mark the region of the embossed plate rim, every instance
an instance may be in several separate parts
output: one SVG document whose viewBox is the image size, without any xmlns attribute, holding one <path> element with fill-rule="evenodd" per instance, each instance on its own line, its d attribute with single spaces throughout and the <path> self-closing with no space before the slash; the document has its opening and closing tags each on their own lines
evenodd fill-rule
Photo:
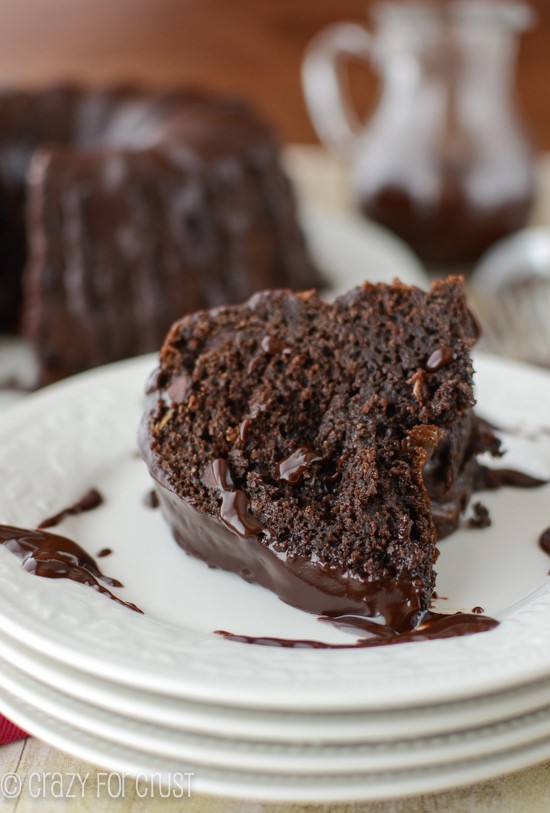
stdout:
<svg viewBox="0 0 550 813">
<path fill-rule="evenodd" d="M 0 688 L 14 694 L 22 700 L 37 706 L 56 719 L 106 740 L 123 745 L 130 742 L 136 750 L 164 758 L 184 761 L 189 760 L 205 766 L 269 774 L 340 776 L 362 772 L 369 774 L 392 770 L 407 770 L 429 765 L 446 765 L 452 760 L 467 760 L 494 752 L 508 750 L 540 739 L 550 734 L 550 704 L 534 712 L 512 716 L 506 720 L 468 728 L 460 732 L 442 732 L 435 735 L 414 737 L 389 741 L 380 741 L 375 738 L 362 742 L 338 744 L 321 744 L 316 741 L 275 743 L 252 739 L 222 738 L 200 732 L 192 732 L 149 723 L 89 705 L 85 699 L 73 698 L 54 688 L 46 686 L 0 658 Z"/>
<path fill-rule="evenodd" d="M 373 775 L 357 774 L 324 778 L 320 776 L 300 776 L 256 774 L 211 768 L 190 763 L 183 766 L 177 762 L 145 754 L 129 747 L 113 743 L 55 719 L 33 705 L 5 691 L 0 696 L 0 711 L 32 735 L 73 756 L 93 763 L 106 769 L 134 776 L 160 776 L 165 787 L 176 772 L 193 771 L 192 792 L 232 798 L 243 798 L 258 801 L 301 802 L 337 802 L 382 799 L 439 791 L 490 778 L 527 767 L 548 758 L 550 754 L 550 736 L 518 748 L 491 754 L 472 760 L 454 760 L 447 766 L 424 767 L 406 771 L 391 771 Z"/>
<path fill-rule="evenodd" d="M 23 572 L 14 556 L 0 549 L 0 620 L 7 633 L 22 637 L 26 644 L 80 669 L 128 685 L 168 695 L 239 706 L 312 710 L 320 709 L 391 708 L 435 703 L 497 691 L 550 675 L 550 629 L 547 622 L 550 599 L 549 579 L 492 632 L 467 638 L 362 651 L 284 650 L 235 644 L 208 634 L 193 633 L 134 614 L 79 585 L 34 578 Z M 55 491 L 68 475 L 66 467 L 82 473 L 132 452 L 144 380 L 154 364 L 154 357 L 147 356 L 86 373 L 37 393 L 4 413 L 0 433 L 0 470 L 9 471 L 10 493 L 0 494 L 0 517 L 15 522 L 18 506 L 37 480 L 35 516 L 28 516 L 27 525 L 40 519 L 48 503 L 48 488 Z M 550 375 L 525 366 L 479 356 L 476 362 L 482 376 L 519 376 L 525 386 L 535 386 L 550 401 Z M 35 434 L 44 445 L 38 450 Z M 29 461 L 34 467 L 29 481 Z M 460 668 L 467 661 L 468 671 Z"/>
<path fill-rule="evenodd" d="M 300 713 L 237 708 L 185 701 L 180 698 L 169 698 L 106 681 L 96 676 L 74 670 L 66 664 L 49 659 L 42 653 L 29 649 L 0 631 L 0 657 L 23 673 L 64 694 L 77 699 L 85 697 L 88 704 L 109 712 L 113 711 L 136 720 L 221 738 L 286 743 L 314 741 L 324 745 L 344 745 L 376 739 L 386 742 L 458 732 L 477 726 L 490 725 L 534 712 L 550 704 L 550 679 L 503 692 L 433 706 L 358 713 Z"/>
</svg>

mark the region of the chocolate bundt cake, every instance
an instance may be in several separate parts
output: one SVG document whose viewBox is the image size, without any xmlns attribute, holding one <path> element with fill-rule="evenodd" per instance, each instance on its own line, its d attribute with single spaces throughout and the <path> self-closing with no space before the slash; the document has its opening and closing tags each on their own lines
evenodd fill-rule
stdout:
<svg viewBox="0 0 550 813">
<path fill-rule="evenodd" d="M 307 255 L 297 223 L 292 193 L 280 166 L 278 144 L 270 128 L 243 103 L 194 92 L 154 93 L 123 87 L 90 92 L 73 87 L 57 87 L 42 92 L 0 92 L 0 244 L 3 259 L 0 269 L 0 332 L 16 328 L 23 300 L 23 330 L 34 343 L 41 363 L 43 383 L 98 364 L 159 348 L 171 323 L 185 312 L 244 299 L 260 288 L 286 286 L 298 289 L 320 283 Z"/>
<path fill-rule="evenodd" d="M 433 592 L 436 537 L 453 530 L 472 490 L 477 453 L 494 446 L 493 437 L 479 428 L 473 413 L 471 349 L 478 336 L 477 324 L 466 304 L 460 278 L 435 283 L 429 293 L 396 282 L 393 286 L 365 284 L 328 305 L 311 292 L 270 291 L 255 295 L 245 304 L 196 313 L 180 320 L 172 328 L 161 351 L 159 367 L 148 384 L 148 402 L 140 433 L 140 448 L 156 484 L 162 510 L 179 544 L 189 553 L 275 591 L 285 601 L 311 612 L 330 614 L 350 612 L 375 617 L 400 631 L 413 627 L 428 607 Z"/>
</svg>

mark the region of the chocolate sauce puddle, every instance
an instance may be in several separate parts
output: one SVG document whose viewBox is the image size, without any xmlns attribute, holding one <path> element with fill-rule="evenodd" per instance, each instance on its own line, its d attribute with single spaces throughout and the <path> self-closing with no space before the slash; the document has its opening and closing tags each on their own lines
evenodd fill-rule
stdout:
<svg viewBox="0 0 550 813">
<path fill-rule="evenodd" d="M 67 538 L 41 530 L 29 530 L 0 524 L 0 543 L 21 560 L 22 566 L 26 571 L 37 576 L 53 579 L 64 578 L 86 585 L 128 608 L 141 614 L 142 612 L 136 605 L 122 600 L 105 587 L 101 582 L 112 587 L 123 587 L 122 583 L 103 574 L 94 559 L 75 542 Z"/>
<path fill-rule="evenodd" d="M 104 499 L 100 493 L 93 487 L 78 501 L 74 504 L 54 515 L 42 521 L 37 528 L 44 529 L 56 526 L 66 517 L 75 515 L 92 510 L 103 504 Z"/>
<path fill-rule="evenodd" d="M 234 634 L 223 630 L 215 630 L 216 634 L 228 640 L 244 643 L 283 648 L 316 649 L 350 649 L 369 648 L 432 640 L 439 640 L 487 632 L 498 626 L 499 621 L 484 615 L 463 613 L 449 614 L 442 614 L 429 611 L 424 617 L 422 622 L 416 629 L 399 634 L 389 627 L 378 624 L 367 618 L 351 615 L 333 617 L 321 616 L 319 620 L 332 625 L 345 632 L 358 633 L 363 636 L 360 640 L 349 644 L 335 644 L 305 639 L 288 639 L 272 637 L 261 637 Z"/>
</svg>

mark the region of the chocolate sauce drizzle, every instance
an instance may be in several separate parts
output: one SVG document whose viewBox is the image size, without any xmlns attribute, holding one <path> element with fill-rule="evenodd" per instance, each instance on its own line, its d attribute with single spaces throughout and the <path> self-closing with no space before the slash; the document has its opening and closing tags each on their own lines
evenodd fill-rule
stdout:
<svg viewBox="0 0 550 813">
<path fill-rule="evenodd" d="M 367 618 L 352 615 L 331 617 L 321 616 L 319 620 L 332 625 L 343 631 L 362 634 L 361 640 L 348 644 L 336 644 L 306 639 L 284 639 L 284 638 L 238 635 L 221 630 L 214 631 L 216 634 L 228 640 L 244 643 L 283 648 L 310 649 L 352 649 L 369 648 L 432 640 L 439 640 L 487 632 L 498 626 L 499 622 L 487 616 L 467 613 L 443 614 L 427 612 L 418 628 L 406 632 L 398 633 L 388 626 L 380 625 Z"/>
<path fill-rule="evenodd" d="M 220 510 L 220 517 L 226 526 L 239 535 L 245 537 L 257 535 L 265 530 L 261 522 L 250 513 L 250 506 L 248 496 L 241 490 L 236 489 L 227 460 L 219 458 L 208 465 L 205 471 L 204 482 L 208 487 L 218 489 L 222 498 L 222 504 Z"/>
<path fill-rule="evenodd" d="M 528 474 L 512 469 L 492 469 L 478 463 L 475 479 L 474 488 L 475 491 L 489 490 L 495 490 L 505 486 L 524 488 L 536 488 L 548 484 L 549 481 L 534 477 Z"/>
<path fill-rule="evenodd" d="M 304 473 L 311 464 L 315 462 L 319 462 L 324 459 L 306 446 L 300 446 L 293 452 L 279 461 L 277 465 L 277 470 L 279 479 L 287 481 L 290 485 L 297 485 L 302 481 Z"/>
<path fill-rule="evenodd" d="M 94 559 L 75 542 L 67 538 L 41 530 L 29 530 L 0 524 L 0 543 L 21 560 L 24 570 L 37 576 L 53 579 L 65 578 L 86 585 L 138 613 L 143 613 L 136 605 L 123 601 L 106 588 L 101 582 L 112 587 L 123 587 L 122 583 L 103 574 Z"/>
<path fill-rule="evenodd" d="M 37 528 L 44 529 L 56 526 L 66 517 L 75 515 L 92 510 L 103 504 L 104 499 L 100 493 L 93 487 L 78 501 L 74 504 L 54 515 L 42 521 Z"/>
</svg>

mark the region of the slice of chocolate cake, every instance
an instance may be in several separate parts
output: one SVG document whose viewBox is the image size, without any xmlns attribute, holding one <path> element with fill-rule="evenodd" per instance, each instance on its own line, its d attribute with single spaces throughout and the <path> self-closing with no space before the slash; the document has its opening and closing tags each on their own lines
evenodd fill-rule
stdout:
<svg viewBox="0 0 550 813">
<path fill-rule="evenodd" d="M 213 566 L 233 571 L 276 592 L 285 602 L 321 614 L 360 613 L 403 631 L 415 625 L 430 603 L 435 580 L 436 519 L 443 535 L 453 529 L 472 489 L 476 453 L 491 445 L 493 439 L 479 430 L 473 412 L 471 349 L 478 336 L 477 325 L 466 304 L 460 278 L 435 283 L 430 293 L 402 285 L 364 285 L 328 305 L 311 292 L 272 291 L 256 295 L 244 305 L 224 307 L 187 316 L 173 326 L 161 351 L 160 366 L 149 383 L 147 408 L 141 430 L 140 447 L 157 486 L 162 510 L 180 546 Z"/>
</svg>

